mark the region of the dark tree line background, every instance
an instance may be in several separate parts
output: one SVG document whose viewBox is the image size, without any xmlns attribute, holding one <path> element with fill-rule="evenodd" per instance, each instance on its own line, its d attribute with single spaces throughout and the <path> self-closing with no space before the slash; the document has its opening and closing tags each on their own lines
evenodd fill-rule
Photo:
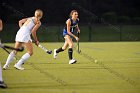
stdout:
<svg viewBox="0 0 140 93">
<path fill-rule="evenodd" d="M 44 23 L 55 24 L 64 23 L 67 18 L 68 18 L 69 14 L 72 9 L 77 9 L 79 13 L 80 22 L 82 23 L 86 23 L 93 22 L 100 23 L 100 19 L 99 21 L 98 19 L 102 18 L 107 21 L 114 24 L 118 23 L 135 24 L 139 24 L 140 22 L 140 0 L 1 0 L 0 3 L 0 18 L 4 20 L 4 22 L 9 23 L 17 23 L 18 20 L 26 16 L 33 16 L 35 9 L 39 8 L 43 10 L 44 11 L 44 15 L 42 20 Z"/>
</svg>

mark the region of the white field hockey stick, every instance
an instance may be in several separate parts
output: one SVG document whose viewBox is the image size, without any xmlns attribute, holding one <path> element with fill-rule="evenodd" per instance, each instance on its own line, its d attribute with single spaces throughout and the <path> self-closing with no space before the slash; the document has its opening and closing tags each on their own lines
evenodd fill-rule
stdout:
<svg viewBox="0 0 140 93">
<path fill-rule="evenodd" d="M 52 53 L 52 50 L 49 50 L 47 49 L 43 46 L 39 44 L 38 47 L 39 47 L 47 53 L 50 54 Z"/>
</svg>

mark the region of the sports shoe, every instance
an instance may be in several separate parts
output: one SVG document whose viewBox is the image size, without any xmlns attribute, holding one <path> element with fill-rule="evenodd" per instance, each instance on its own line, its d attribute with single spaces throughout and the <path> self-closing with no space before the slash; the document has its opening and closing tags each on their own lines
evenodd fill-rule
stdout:
<svg viewBox="0 0 140 93">
<path fill-rule="evenodd" d="M 0 81 L 0 88 L 7 88 L 7 85 L 3 82 L 5 81 Z"/>
<path fill-rule="evenodd" d="M 7 70 L 9 66 L 10 65 L 6 65 L 6 63 L 3 67 L 3 70 Z"/>
<path fill-rule="evenodd" d="M 24 68 L 20 66 L 19 67 L 16 63 L 14 66 L 14 67 L 19 70 L 24 70 Z"/>
<path fill-rule="evenodd" d="M 73 64 L 77 62 L 75 59 L 73 59 L 69 61 L 69 64 Z"/>
<path fill-rule="evenodd" d="M 54 57 L 56 60 L 58 53 L 56 53 L 56 50 L 58 49 L 54 49 Z"/>
</svg>

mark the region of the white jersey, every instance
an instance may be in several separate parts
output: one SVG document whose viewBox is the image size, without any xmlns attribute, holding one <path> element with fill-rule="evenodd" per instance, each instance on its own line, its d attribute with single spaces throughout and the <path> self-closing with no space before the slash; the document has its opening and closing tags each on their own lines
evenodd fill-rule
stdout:
<svg viewBox="0 0 140 93">
<path fill-rule="evenodd" d="M 35 24 L 33 19 L 35 18 L 33 16 L 32 18 L 28 18 L 27 20 L 19 30 L 19 33 L 21 30 L 22 33 L 27 34 L 31 34 L 31 31 Z M 22 29 L 27 29 L 24 31 L 22 31 Z"/>
<path fill-rule="evenodd" d="M 31 35 L 31 31 L 34 26 L 35 26 L 34 17 L 30 17 L 32 18 L 28 18 L 26 22 L 24 23 L 17 33 L 15 41 L 21 42 L 25 42 L 32 41 L 30 35 Z"/>
</svg>

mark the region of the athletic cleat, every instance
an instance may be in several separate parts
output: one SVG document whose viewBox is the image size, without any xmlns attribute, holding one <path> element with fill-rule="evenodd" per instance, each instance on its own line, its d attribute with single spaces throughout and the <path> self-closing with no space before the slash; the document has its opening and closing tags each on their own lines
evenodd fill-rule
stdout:
<svg viewBox="0 0 140 93">
<path fill-rule="evenodd" d="M 48 54 L 51 54 L 53 52 L 51 51 L 47 51 Z"/>
<path fill-rule="evenodd" d="M 69 61 L 69 64 L 73 64 L 77 62 L 75 59 L 73 59 Z"/>
<path fill-rule="evenodd" d="M 6 65 L 6 63 L 3 67 L 3 70 L 7 70 L 9 66 L 10 65 Z"/>
<path fill-rule="evenodd" d="M 58 53 L 56 53 L 56 50 L 58 49 L 54 49 L 54 57 L 56 60 Z"/>
<path fill-rule="evenodd" d="M 0 88 L 7 88 L 7 85 L 2 81 L 0 81 Z"/>
<path fill-rule="evenodd" d="M 16 63 L 14 66 L 14 67 L 19 70 L 24 70 L 24 68 L 20 66 L 19 67 Z"/>
</svg>

